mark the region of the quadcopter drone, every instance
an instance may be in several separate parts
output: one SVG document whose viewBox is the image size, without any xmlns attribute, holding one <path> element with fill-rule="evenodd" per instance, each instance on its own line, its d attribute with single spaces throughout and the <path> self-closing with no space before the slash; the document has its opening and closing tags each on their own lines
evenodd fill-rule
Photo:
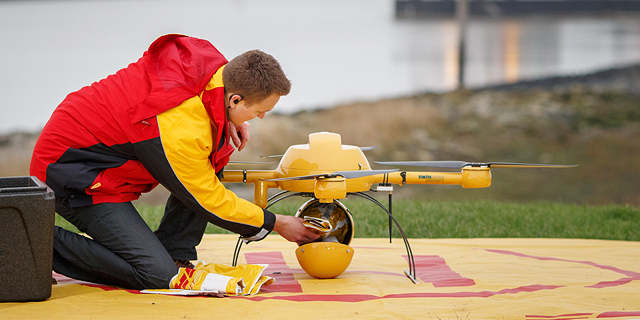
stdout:
<svg viewBox="0 0 640 320">
<path fill-rule="evenodd" d="M 451 185 L 459 185 L 465 188 L 485 188 L 491 185 L 491 168 L 569 168 L 577 165 L 533 164 L 498 162 L 481 163 L 457 161 L 408 161 L 374 162 L 379 165 L 425 167 L 447 169 L 460 169 L 460 172 L 430 172 L 402 171 L 398 169 L 376 170 L 372 169 L 363 151 L 370 150 L 374 147 L 362 148 L 350 145 L 343 145 L 339 134 L 326 132 L 310 133 L 308 144 L 292 145 L 283 155 L 270 157 L 282 157 L 275 170 L 225 170 L 222 181 L 230 183 L 254 183 L 254 204 L 266 209 L 284 199 L 295 196 L 310 197 L 299 209 L 295 216 L 302 217 L 323 218 L 329 221 L 333 227 L 324 240 L 337 242 L 348 245 L 353 237 L 354 223 L 349 210 L 339 201 L 350 195 L 361 197 L 374 203 L 387 213 L 389 217 L 390 242 L 393 222 L 403 238 L 409 262 L 409 269 L 405 269 L 405 273 L 413 282 L 417 284 L 413 255 L 406 235 L 392 214 L 392 197 L 393 185 L 418 184 Z M 389 203 L 387 207 L 367 193 L 368 191 L 389 192 Z M 239 238 L 232 264 L 236 265 L 242 243 Z M 271 187 L 283 190 L 269 198 L 268 191 Z M 243 164 L 243 162 L 230 162 L 230 164 Z"/>
</svg>

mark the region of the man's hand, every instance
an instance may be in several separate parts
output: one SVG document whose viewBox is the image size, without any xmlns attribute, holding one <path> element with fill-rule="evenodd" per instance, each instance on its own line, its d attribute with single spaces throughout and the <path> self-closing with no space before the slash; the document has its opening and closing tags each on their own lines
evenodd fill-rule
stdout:
<svg viewBox="0 0 640 320">
<path fill-rule="evenodd" d="M 274 228 L 274 231 L 278 232 L 282 237 L 291 242 L 295 242 L 299 245 L 305 244 L 317 239 L 320 235 L 313 232 L 307 228 L 303 224 L 303 219 L 297 217 L 285 215 L 276 214 L 276 220 Z"/>
<path fill-rule="evenodd" d="M 242 151 L 246 145 L 249 139 L 249 131 L 250 126 L 249 122 L 245 122 L 238 127 L 230 121 L 229 124 L 229 133 L 231 137 L 233 144 L 237 147 L 238 151 Z"/>
</svg>

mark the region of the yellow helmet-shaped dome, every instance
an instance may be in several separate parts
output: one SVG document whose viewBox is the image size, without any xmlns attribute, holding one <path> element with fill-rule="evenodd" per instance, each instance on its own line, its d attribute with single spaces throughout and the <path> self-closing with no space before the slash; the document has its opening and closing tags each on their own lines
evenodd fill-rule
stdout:
<svg viewBox="0 0 640 320">
<path fill-rule="evenodd" d="M 296 256 L 300 265 L 305 272 L 311 276 L 316 278 L 323 279 L 335 278 L 342 274 L 349 266 L 355 251 L 347 245 L 335 242 L 312 242 L 301 246 L 296 249 Z"/>
<path fill-rule="evenodd" d="M 298 217 L 307 217 L 320 218 L 330 222 L 331 226 L 331 230 L 328 234 L 313 242 L 305 244 L 297 248 L 296 252 L 296 256 L 300 265 L 305 272 L 313 277 L 322 279 L 335 278 L 342 274 L 349 266 L 354 253 L 354 249 L 348 246 L 354 236 L 353 220 L 349 210 L 340 202 L 336 200 L 332 203 L 322 203 L 317 199 L 311 199 L 302 205 L 295 215 Z"/>
</svg>

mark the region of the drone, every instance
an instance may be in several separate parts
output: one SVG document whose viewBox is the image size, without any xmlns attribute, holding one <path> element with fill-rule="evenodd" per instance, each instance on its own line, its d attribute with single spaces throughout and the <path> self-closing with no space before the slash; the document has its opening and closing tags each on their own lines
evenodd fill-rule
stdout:
<svg viewBox="0 0 640 320">
<path fill-rule="evenodd" d="M 426 185 L 459 185 L 465 188 L 485 188 L 490 186 L 492 181 L 491 168 L 570 168 L 578 165 L 512 163 L 506 162 L 490 162 L 486 163 L 455 161 L 398 161 L 374 162 L 379 165 L 403 167 L 422 167 L 444 169 L 459 169 L 459 172 L 437 172 L 405 171 L 398 169 L 372 169 L 364 153 L 375 147 L 361 147 L 343 144 L 340 134 L 328 132 L 310 133 L 308 144 L 291 145 L 283 155 L 271 156 L 264 156 L 264 158 L 281 158 L 276 170 L 224 170 L 222 182 L 235 183 L 254 184 L 254 203 L 265 209 L 284 199 L 295 196 L 310 197 L 300 208 L 295 215 L 299 217 L 324 218 L 331 222 L 333 228 L 326 239 L 348 245 L 353 237 L 354 223 L 350 212 L 339 200 L 351 195 L 366 199 L 374 203 L 389 215 L 389 236 L 391 242 L 392 234 L 392 224 L 396 226 L 403 239 L 408 256 L 409 268 L 404 270 L 406 276 L 414 283 L 418 283 L 415 274 L 415 263 L 409 242 L 400 225 L 392 215 L 392 199 L 393 185 L 421 184 Z M 387 207 L 367 192 L 389 192 L 389 203 Z M 242 242 L 239 238 L 233 257 L 233 265 L 236 266 Z M 236 165 L 249 164 L 259 164 L 264 162 L 229 162 Z M 276 188 L 282 190 L 269 198 L 268 191 Z"/>
</svg>

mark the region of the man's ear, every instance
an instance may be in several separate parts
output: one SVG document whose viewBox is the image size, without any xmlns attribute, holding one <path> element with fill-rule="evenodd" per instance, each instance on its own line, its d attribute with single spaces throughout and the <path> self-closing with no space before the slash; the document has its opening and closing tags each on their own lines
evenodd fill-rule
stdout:
<svg viewBox="0 0 640 320">
<path fill-rule="evenodd" d="M 241 101 L 243 100 L 243 96 L 239 94 L 232 94 L 230 98 L 230 102 L 233 102 L 233 104 L 237 104 Z"/>
</svg>

